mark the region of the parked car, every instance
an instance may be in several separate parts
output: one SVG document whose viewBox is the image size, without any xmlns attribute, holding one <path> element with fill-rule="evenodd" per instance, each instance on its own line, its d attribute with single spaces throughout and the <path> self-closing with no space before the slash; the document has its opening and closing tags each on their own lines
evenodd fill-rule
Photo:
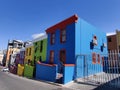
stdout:
<svg viewBox="0 0 120 90">
<path fill-rule="evenodd" d="M 3 72 L 9 72 L 9 68 L 5 67 L 2 69 L 0 70 Z"/>
</svg>

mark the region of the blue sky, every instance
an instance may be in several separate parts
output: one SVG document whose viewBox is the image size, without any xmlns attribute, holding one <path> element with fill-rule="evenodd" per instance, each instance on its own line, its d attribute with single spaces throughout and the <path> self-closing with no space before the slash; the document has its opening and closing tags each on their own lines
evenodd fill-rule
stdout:
<svg viewBox="0 0 120 90">
<path fill-rule="evenodd" d="M 45 29 L 55 24 L 60 21 L 65 19 L 73 15 L 74 14 L 78 14 L 79 17 L 83 19 L 100 29 L 105 32 L 113 32 L 117 29 L 120 29 L 120 0 L 0 0 L 0 44 L 0 49 L 4 49 L 8 47 L 7 46 L 8 39 L 17 39 L 25 41 L 28 40 L 32 40 L 32 36 L 44 32 Z"/>
</svg>

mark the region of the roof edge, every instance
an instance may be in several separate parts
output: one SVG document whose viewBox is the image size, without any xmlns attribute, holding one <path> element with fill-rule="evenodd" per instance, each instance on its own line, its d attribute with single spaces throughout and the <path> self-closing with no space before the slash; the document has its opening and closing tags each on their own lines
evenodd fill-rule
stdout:
<svg viewBox="0 0 120 90">
<path fill-rule="evenodd" d="M 39 41 L 44 40 L 42 39 L 47 39 L 47 34 L 45 34 L 37 38 L 32 41 L 33 43 Z"/>
<path fill-rule="evenodd" d="M 57 29 L 61 29 L 65 28 L 68 24 L 70 24 L 74 22 L 77 22 L 78 20 L 78 16 L 79 15 L 75 14 L 74 15 L 56 24 L 50 27 L 46 30 L 46 33 L 53 32 Z"/>
</svg>

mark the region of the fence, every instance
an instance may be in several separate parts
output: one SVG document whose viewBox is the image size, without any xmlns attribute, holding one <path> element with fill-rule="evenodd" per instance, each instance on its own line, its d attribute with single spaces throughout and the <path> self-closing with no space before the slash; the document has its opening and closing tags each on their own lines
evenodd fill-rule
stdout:
<svg viewBox="0 0 120 90">
<path fill-rule="evenodd" d="M 120 87 L 120 56 L 119 52 L 115 51 L 112 51 L 107 54 L 102 55 L 102 54 L 93 53 L 90 55 L 77 55 L 76 60 L 76 81 L 79 82 L 84 83 L 97 85 L 106 84 L 111 86 L 111 85 L 116 87 Z"/>
</svg>

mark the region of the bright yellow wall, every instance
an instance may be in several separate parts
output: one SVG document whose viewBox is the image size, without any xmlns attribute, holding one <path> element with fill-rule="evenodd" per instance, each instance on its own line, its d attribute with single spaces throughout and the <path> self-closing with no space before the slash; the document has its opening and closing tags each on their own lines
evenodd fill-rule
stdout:
<svg viewBox="0 0 120 90">
<path fill-rule="evenodd" d="M 32 61 L 33 60 L 34 48 L 35 47 L 32 46 L 28 47 L 27 47 L 25 51 L 25 58 L 24 62 L 25 64 L 28 63 L 28 60 Z M 31 52 L 30 54 L 30 49 L 31 47 Z"/>
</svg>

